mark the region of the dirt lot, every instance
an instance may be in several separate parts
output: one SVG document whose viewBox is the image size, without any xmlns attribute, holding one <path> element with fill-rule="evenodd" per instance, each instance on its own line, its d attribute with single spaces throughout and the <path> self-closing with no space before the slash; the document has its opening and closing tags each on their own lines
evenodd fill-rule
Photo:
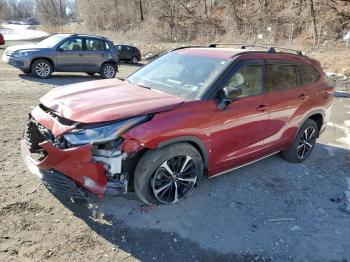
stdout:
<svg viewBox="0 0 350 262">
<path fill-rule="evenodd" d="M 40 97 L 55 86 L 85 81 L 98 80 L 81 74 L 56 74 L 50 80 L 40 80 L 23 74 L 10 66 L 0 63 L 0 215 L 0 261 L 169 261 L 350 261 L 350 94 L 350 84 L 338 78 L 339 91 L 336 95 L 328 128 L 319 140 L 311 157 L 302 164 L 292 164 L 274 156 L 225 175 L 205 181 L 190 198 L 172 206 L 145 206 L 133 196 L 126 198 L 105 198 L 101 200 L 92 197 L 85 207 L 61 201 L 48 192 L 38 179 L 27 171 L 20 154 L 19 139 L 29 113 Z M 121 65 L 119 77 L 129 75 L 138 66 Z"/>
</svg>

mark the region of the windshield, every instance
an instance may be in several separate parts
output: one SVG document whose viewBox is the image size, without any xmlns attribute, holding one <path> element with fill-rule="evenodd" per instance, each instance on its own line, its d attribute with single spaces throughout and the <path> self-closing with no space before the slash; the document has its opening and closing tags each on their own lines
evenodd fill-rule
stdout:
<svg viewBox="0 0 350 262">
<path fill-rule="evenodd" d="M 52 48 L 64 39 L 68 37 L 66 36 L 68 35 L 58 34 L 49 37 L 38 43 L 38 46 L 48 48 Z"/>
<path fill-rule="evenodd" d="M 221 59 L 195 55 L 182 54 L 175 52 L 170 52 L 153 61 L 130 76 L 130 77 L 126 80 L 132 84 L 158 90 L 162 92 L 188 99 L 192 99 L 199 98 L 208 87 L 223 70 L 228 61 Z"/>
</svg>

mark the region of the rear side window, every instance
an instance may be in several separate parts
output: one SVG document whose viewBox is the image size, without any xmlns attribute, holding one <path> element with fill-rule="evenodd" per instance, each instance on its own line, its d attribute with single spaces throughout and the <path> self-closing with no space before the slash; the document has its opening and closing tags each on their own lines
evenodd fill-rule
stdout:
<svg viewBox="0 0 350 262">
<path fill-rule="evenodd" d="M 104 41 L 96 39 L 86 39 L 86 49 L 90 51 L 98 51 L 105 50 L 105 46 Z"/>
<path fill-rule="evenodd" d="M 303 83 L 303 85 L 308 85 L 314 83 L 319 79 L 320 75 L 320 74 L 313 66 L 306 64 L 301 64 L 300 67 L 300 71 Z"/>
<path fill-rule="evenodd" d="M 298 86 L 298 79 L 297 66 L 293 65 L 277 64 L 269 64 L 267 65 L 266 66 L 266 83 L 267 89 L 268 87 L 270 91 L 281 91 L 296 87 Z"/>
</svg>

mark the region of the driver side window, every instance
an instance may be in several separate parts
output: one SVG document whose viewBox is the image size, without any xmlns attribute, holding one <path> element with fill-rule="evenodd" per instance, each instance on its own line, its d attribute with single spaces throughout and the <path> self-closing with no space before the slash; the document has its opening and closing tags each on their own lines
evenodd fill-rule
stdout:
<svg viewBox="0 0 350 262">
<path fill-rule="evenodd" d="M 78 38 L 72 38 L 70 39 L 69 39 L 60 45 L 59 49 L 65 51 L 81 51 L 82 49 L 82 39 Z"/>
<path fill-rule="evenodd" d="M 261 65 L 247 65 L 242 67 L 237 71 L 235 73 L 224 86 L 228 91 L 239 90 L 240 95 L 235 98 L 241 97 L 245 97 L 257 95 L 261 94 L 263 92 L 262 77 L 263 71 Z"/>
</svg>

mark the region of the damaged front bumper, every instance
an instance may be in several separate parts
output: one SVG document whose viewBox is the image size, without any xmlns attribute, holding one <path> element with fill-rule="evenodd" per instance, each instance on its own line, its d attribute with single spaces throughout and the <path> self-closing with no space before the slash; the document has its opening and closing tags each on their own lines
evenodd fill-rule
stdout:
<svg viewBox="0 0 350 262">
<path fill-rule="evenodd" d="M 76 147 L 68 148 L 60 148 L 57 138 L 45 127 L 39 123 L 42 116 L 41 112 L 37 109 L 31 117 L 21 141 L 22 155 L 30 171 L 38 176 L 50 191 L 66 197 L 79 198 L 85 198 L 84 188 L 94 193 L 99 197 L 106 195 L 117 195 L 127 193 L 129 177 L 127 172 L 123 172 L 122 167 L 122 163 L 126 157 L 119 147 L 110 148 L 112 147 L 104 148 L 104 144 L 88 144 Z M 56 119 L 49 117 L 45 115 L 44 123 L 48 126 L 57 126 Z M 50 142 L 49 136 L 52 138 Z"/>
</svg>

